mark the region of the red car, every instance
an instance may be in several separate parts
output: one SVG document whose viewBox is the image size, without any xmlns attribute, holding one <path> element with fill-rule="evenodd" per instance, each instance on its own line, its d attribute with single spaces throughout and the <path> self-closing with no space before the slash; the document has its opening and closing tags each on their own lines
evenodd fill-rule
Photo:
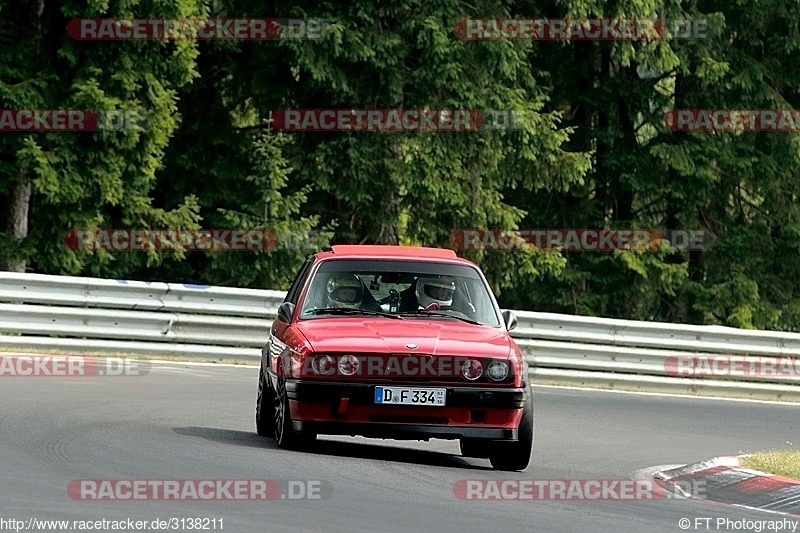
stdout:
<svg viewBox="0 0 800 533">
<path fill-rule="evenodd" d="M 533 437 L 533 403 L 526 360 L 508 332 L 517 324 L 512 311 L 501 311 L 479 267 L 449 250 L 422 247 L 345 245 L 309 257 L 302 266 L 278 312 L 262 355 L 256 410 L 257 434 L 275 438 L 281 448 L 298 448 L 313 442 L 319 434 L 359 435 L 380 438 L 427 440 L 431 438 L 459 439 L 463 456 L 488 458 L 495 469 L 522 470 L 529 464 Z"/>
</svg>

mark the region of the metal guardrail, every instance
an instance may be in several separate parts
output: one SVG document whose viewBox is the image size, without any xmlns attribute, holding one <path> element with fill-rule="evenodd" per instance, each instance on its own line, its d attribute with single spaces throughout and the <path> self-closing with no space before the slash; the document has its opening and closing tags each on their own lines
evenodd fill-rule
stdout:
<svg viewBox="0 0 800 533">
<path fill-rule="evenodd" d="M 0 272 L 0 350 L 101 354 L 127 354 L 150 357 L 180 357 L 196 359 L 257 361 L 267 337 L 269 328 L 286 293 L 278 291 Z M 518 326 L 512 333 L 529 362 L 537 383 L 653 392 L 667 392 L 773 400 L 800 401 L 800 376 L 786 375 L 772 378 L 706 379 L 671 376 L 667 369 L 667 359 L 700 354 L 745 355 L 788 358 L 800 353 L 800 334 L 746 330 L 724 327 L 645 322 L 518 311 Z"/>
<path fill-rule="evenodd" d="M 0 272 L 0 303 L 0 328 L 0 350 L 16 349 L 99 354 L 131 354 L 151 357 L 176 356 L 211 359 L 258 359 L 270 326 L 286 293 L 278 291 L 244 289 L 183 284 L 100 279 Z"/>
</svg>

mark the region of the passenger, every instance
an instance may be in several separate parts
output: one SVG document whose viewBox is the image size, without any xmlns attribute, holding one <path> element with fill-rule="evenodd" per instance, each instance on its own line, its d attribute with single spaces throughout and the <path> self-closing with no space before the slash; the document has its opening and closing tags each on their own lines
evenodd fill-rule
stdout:
<svg viewBox="0 0 800 533">
<path fill-rule="evenodd" d="M 452 306 L 453 298 L 455 291 L 455 284 L 452 278 L 446 277 L 421 277 L 417 280 L 416 287 L 416 293 L 417 301 L 421 308 L 434 310 Z"/>
</svg>

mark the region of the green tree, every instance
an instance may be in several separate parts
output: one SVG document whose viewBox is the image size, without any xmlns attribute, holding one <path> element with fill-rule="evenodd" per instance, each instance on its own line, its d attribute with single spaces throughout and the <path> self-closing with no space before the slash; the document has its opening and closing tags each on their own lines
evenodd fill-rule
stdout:
<svg viewBox="0 0 800 533">
<path fill-rule="evenodd" d="M 183 119 L 180 131 L 167 151 L 163 169 L 158 172 L 155 193 L 168 205 L 178 205 L 188 190 L 197 197 L 203 228 L 267 229 L 276 239 L 275 248 L 264 252 L 176 254 L 150 273 L 160 279 L 265 288 L 287 288 L 306 255 L 328 244 L 332 235 L 330 225 L 320 225 L 320 216 L 305 207 L 310 186 L 298 183 L 296 161 L 292 156 L 292 138 L 269 130 L 269 110 L 274 109 L 292 88 L 288 82 L 291 64 L 279 44 L 274 41 L 202 41 L 197 44 L 200 52 L 197 64 L 199 78 L 181 90 L 178 106 Z M 262 3 L 238 3 L 216 3 L 212 16 L 271 17 L 276 14 Z"/>
<path fill-rule="evenodd" d="M 664 39 L 648 42 L 624 41 L 549 43 L 548 53 L 534 57 L 534 68 L 549 68 L 552 74 L 553 108 L 563 110 L 574 131 L 569 146 L 576 150 L 592 150 L 592 167 L 583 185 L 562 194 L 535 195 L 516 205 L 530 214 L 525 222 L 532 226 L 576 228 L 625 227 L 710 230 L 720 238 L 710 249 L 684 252 L 667 249 L 646 253 L 616 252 L 612 254 L 569 253 L 567 269 L 551 279 L 533 281 L 522 289 L 518 304 L 553 311 L 640 319 L 723 324 L 744 327 L 797 328 L 797 272 L 795 268 L 797 215 L 796 138 L 792 133 L 678 133 L 667 130 L 663 115 L 672 109 L 791 108 L 797 94 L 797 71 L 787 57 L 798 45 L 790 24 L 797 9 L 782 2 L 691 3 L 632 0 L 600 4 L 563 0 L 537 10 L 530 4 L 524 16 L 661 18 L 667 20 L 706 20 L 708 35 L 695 39 Z"/>
<path fill-rule="evenodd" d="M 689 256 L 689 278 L 674 302 L 686 310 L 686 318 L 692 322 L 731 325 L 736 327 L 800 330 L 800 273 L 796 267 L 800 249 L 798 243 L 799 137 L 796 132 L 779 131 L 661 134 L 649 149 L 674 186 L 666 206 L 667 214 L 679 222 L 710 227 L 720 240 L 707 251 Z M 705 12 L 714 15 L 720 30 L 707 39 L 687 44 L 679 50 L 681 63 L 673 72 L 674 86 L 672 95 L 676 108 L 717 109 L 797 109 L 800 84 L 800 70 L 792 59 L 800 44 L 793 20 L 800 14 L 799 5 L 772 0 L 763 2 L 713 2 L 702 5 Z"/>
<path fill-rule="evenodd" d="M 33 2 L 7 0 L 2 7 L 2 48 L 0 52 L 0 107 L 11 109 L 89 109 L 99 114 L 115 112 L 139 113 L 144 127 L 89 132 L 5 133 L 0 137 L 0 199 L 9 209 L 2 209 L 3 230 L 0 234 L 0 255 L 6 269 L 21 271 L 27 268 L 50 273 L 126 276 L 141 266 L 157 264 L 162 260 L 159 253 L 135 254 L 86 253 L 68 250 L 63 241 L 64 234 L 75 228 L 193 226 L 197 223 L 197 203 L 190 193 L 170 210 L 156 204 L 150 194 L 165 149 L 179 122 L 176 113 L 176 90 L 195 78 L 196 45 L 191 41 L 84 42 L 71 39 L 65 31 L 69 19 L 81 17 L 167 17 L 203 15 L 203 5 L 193 0 L 173 2 L 120 2 L 112 4 L 103 1 Z"/>
<path fill-rule="evenodd" d="M 541 111 L 548 96 L 526 60 L 532 43 L 467 43 L 453 34 L 454 23 L 465 16 L 461 2 L 432 3 L 407 0 L 384 6 L 360 1 L 349 5 L 324 3 L 309 7 L 302 2 L 273 4 L 239 2 L 221 6 L 223 11 L 241 16 L 268 16 L 333 20 L 335 24 L 322 40 L 279 40 L 274 42 L 204 43 L 200 62 L 203 82 L 192 86 L 183 99 L 185 123 L 191 133 L 177 142 L 167 175 L 178 180 L 158 186 L 176 196 L 190 180 L 198 184 L 205 220 L 213 215 L 242 224 L 289 224 L 288 219 L 297 218 L 302 232 L 316 224 L 335 229 L 332 242 L 448 244 L 452 230 L 479 227 L 513 228 L 525 213 L 510 206 L 504 197 L 518 187 L 527 190 L 567 189 L 588 167 L 588 157 L 563 150 L 569 132 L 558 128 L 558 114 Z M 360 132 L 275 134 L 271 131 L 251 132 L 266 127 L 273 111 L 305 108 L 384 109 L 491 109 L 528 111 L 531 118 L 522 132 Z M 497 289 L 515 286 L 520 276 L 530 276 L 544 270 L 556 272 L 563 263 L 557 254 L 527 253 L 506 256 L 476 255 L 489 271 Z M 239 283 L 253 284 L 272 285 L 279 256 L 297 264 L 303 255 L 284 253 L 225 256 L 214 260 Z M 265 206 L 290 205 L 274 216 Z M 496 15 L 509 15 L 508 7 L 492 7 Z M 203 110 L 191 117 L 188 109 Z"/>
</svg>

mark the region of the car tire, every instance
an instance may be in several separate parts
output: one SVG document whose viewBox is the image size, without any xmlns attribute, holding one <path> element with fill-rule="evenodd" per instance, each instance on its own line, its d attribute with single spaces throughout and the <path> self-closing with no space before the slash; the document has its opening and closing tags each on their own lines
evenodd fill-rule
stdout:
<svg viewBox="0 0 800 533">
<path fill-rule="evenodd" d="M 510 443 L 499 443 L 492 445 L 492 449 L 489 458 L 492 467 L 498 470 L 511 471 L 517 471 L 524 470 L 528 466 L 531 457 L 533 441 L 533 406 L 532 389 L 528 388 L 528 392 L 518 430 L 518 440 Z"/>
<path fill-rule="evenodd" d="M 274 431 L 274 436 L 280 448 L 289 449 L 301 449 L 310 446 L 316 439 L 316 435 L 308 432 L 294 430 L 292 426 L 292 422 L 286 388 L 286 377 L 280 367 L 276 381 L 276 387 L 273 391 L 274 403 L 274 419 L 273 423 Z"/>
<path fill-rule="evenodd" d="M 264 437 L 275 437 L 274 424 L 274 393 L 270 384 L 263 371 L 263 367 L 260 367 L 259 378 L 258 392 L 256 404 L 256 416 L 255 414 L 257 434 Z"/>
</svg>

